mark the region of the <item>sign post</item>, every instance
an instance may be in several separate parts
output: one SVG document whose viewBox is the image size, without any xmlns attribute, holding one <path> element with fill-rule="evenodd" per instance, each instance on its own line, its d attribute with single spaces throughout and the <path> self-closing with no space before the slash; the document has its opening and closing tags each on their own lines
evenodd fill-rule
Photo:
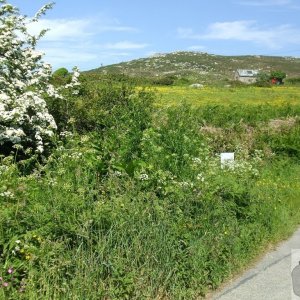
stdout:
<svg viewBox="0 0 300 300">
<path fill-rule="evenodd" d="M 224 152 L 226 153 L 221 153 L 220 158 L 221 156 L 221 168 L 224 168 L 226 166 L 230 166 L 234 164 L 234 152 Z"/>
</svg>

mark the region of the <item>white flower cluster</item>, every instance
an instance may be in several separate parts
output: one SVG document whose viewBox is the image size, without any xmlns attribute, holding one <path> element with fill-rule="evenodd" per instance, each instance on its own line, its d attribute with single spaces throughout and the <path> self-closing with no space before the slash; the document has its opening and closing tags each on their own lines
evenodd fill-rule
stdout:
<svg viewBox="0 0 300 300">
<path fill-rule="evenodd" d="M 139 179 L 142 181 L 147 181 L 149 178 L 148 174 L 144 173 L 142 173 L 139 175 Z"/>
<path fill-rule="evenodd" d="M 180 182 L 173 181 L 175 182 L 172 183 L 175 183 L 179 186 L 186 189 L 189 188 L 193 188 L 194 186 L 193 182 L 184 181 Z"/>
<path fill-rule="evenodd" d="M 202 161 L 199 157 L 194 157 L 193 156 L 192 161 L 195 165 L 199 165 L 203 162 Z"/>
<path fill-rule="evenodd" d="M 206 181 L 205 180 L 205 178 L 202 173 L 198 173 L 200 174 L 197 174 L 197 180 L 201 181 L 202 182 Z"/>
<path fill-rule="evenodd" d="M 237 161 L 232 164 L 229 165 L 229 170 L 236 174 L 242 175 L 243 174 L 250 174 L 254 176 L 258 176 L 259 174 L 259 173 L 258 169 L 254 167 L 252 162 L 246 161 Z"/>
<path fill-rule="evenodd" d="M 64 131 L 60 133 L 60 136 L 65 138 L 69 138 L 73 136 L 73 133 L 69 131 Z"/>
<path fill-rule="evenodd" d="M 0 197 L 9 198 L 10 199 L 14 199 L 14 194 L 12 192 L 8 191 L 5 191 L 0 193 Z"/>
<path fill-rule="evenodd" d="M 28 24 L 39 20 L 40 16 L 44 14 L 54 4 L 48 4 L 41 8 L 31 20 L 20 14 L 17 8 L 6 2 L 6 0 L 0 0 L 1 7 L 0 8 L 0 146 L 6 143 L 31 145 L 38 154 L 44 152 L 45 141 L 53 135 L 57 127 L 52 115 L 49 114 L 44 97 L 53 97 L 58 99 L 62 99 L 60 91 L 49 82 L 51 78 L 52 72 L 51 66 L 41 61 L 43 54 L 35 50 L 36 45 L 38 40 L 45 34 L 46 30 L 41 31 L 38 35 L 30 35 L 27 30 Z M 78 71 L 75 67 L 72 80 L 65 88 L 73 88 L 79 85 L 78 79 L 79 75 Z M 79 93 L 75 89 L 73 93 Z"/>
<path fill-rule="evenodd" d="M 6 171 L 9 170 L 9 166 L 4 165 L 0 165 L 0 177 L 3 173 L 4 175 Z"/>
<path fill-rule="evenodd" d="M 122 177 L 123 173 L 122 175 L 122 172 L 118 171 L 114 171 L 112 174 L 113 176 L 118 177 Z"/>
</svg>

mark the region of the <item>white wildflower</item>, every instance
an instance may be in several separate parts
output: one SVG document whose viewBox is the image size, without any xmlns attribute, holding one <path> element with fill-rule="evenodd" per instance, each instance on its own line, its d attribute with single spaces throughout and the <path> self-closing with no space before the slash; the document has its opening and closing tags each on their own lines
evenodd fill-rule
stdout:
<svg viewBox="0 0 300 300">
<path fill-rule="evenodd" d="M 202 181 L 200 182 L 204 182 L 205 179 L 202 173 L 199 173 L 197 176 L 197 180 Z"/>
<path fill-rule="evenodd" d="M 60 136 L 66 138 L 72 137 L 73 135 L 73 133 L 69 131 L 64 131 L 60 133 Z"/>
<path fill-rule="evenodd" d="M 5 191 L 0 193 L 0 197 L 9 198 L 10 199 L 14 199 L 14 197 L 15 197 L 13 193 L 9 191 Z"/>
<path fill-rule="evenodd" d="M 113 176 L 117 177 L 121 177 L 123 175 L 122 172 L 118 171 L 114 171 L 113 174 Z"/>
<path fill-rule="evenodd" d="M 139 179 L 143 181 L 145 181 L 149 179 L 149 177 L 146 173 L 142 173 L 139 175 Z"/>
<path fill-rule="evenodd" d="M 196 157 L 194 157 L 193 159 L 192 157 L 192 162 L 195 164 L 201 164 L 201 162 L 202 162 L 200 158 Z"/>
</svg>

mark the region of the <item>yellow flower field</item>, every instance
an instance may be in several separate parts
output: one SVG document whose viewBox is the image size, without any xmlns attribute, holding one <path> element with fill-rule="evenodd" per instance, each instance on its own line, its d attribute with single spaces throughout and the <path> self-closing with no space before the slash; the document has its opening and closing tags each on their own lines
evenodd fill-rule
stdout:
<svg viewBox="0 0 300 300">
<path fill-rule="evenodd" d="M 155 87 L 151 88 L 156 94 L 156 101 L 158 106 L 173 106 L 185 102 L 194 106 L 199 106 L 209 104 L 221 104 L 225 105 L 234 104 L 246 104 L 259 105 L 263 104 L 278 105 L 289 104 L 293 105 L 300 104 L 300 87 L 276 87 L 268 88 L 254 87 L 232 88 L 205 87 L 200 89 L 195 88 L 174 86 L 172 87 Z"/>
</svg>

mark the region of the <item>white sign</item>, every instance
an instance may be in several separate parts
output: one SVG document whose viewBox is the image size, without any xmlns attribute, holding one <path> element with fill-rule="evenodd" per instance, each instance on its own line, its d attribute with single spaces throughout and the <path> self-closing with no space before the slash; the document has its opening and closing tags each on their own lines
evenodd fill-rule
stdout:
<svg viewBox="0 0 300 300">
<path fill-rule="evenodd" d="M 226 165 L 232 165 L 234 162 L 234 152 L 228 152 L 224 153 L 221 153 L 221 167 L 224 167 Z"/>
</svg>

